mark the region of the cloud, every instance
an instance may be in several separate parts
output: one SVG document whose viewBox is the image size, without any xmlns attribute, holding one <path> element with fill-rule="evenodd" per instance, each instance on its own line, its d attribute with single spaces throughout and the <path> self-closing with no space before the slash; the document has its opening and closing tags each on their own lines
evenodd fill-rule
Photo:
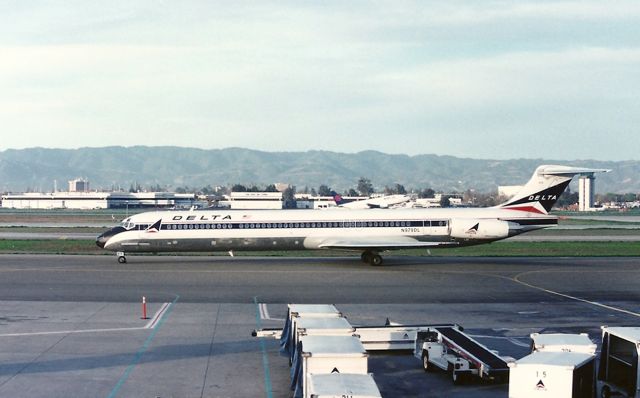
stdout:
<svg viewBox="0 0 640 398">
<path fill-rule="evenodd" d="M 495 56 L 441 61 L 425 64 L 418 67 L 381 75 L 376 79 L 380 85 L 390 89 L 389 95 L 397 100 L 404 98 L 412 102 L 422 97 L 424 103 L 433 104 L 438 109 L 450 107 L 486 106 L 496 106 L 512 104 L 528 104 L 539 101 L 577 101 L 590 98 L 631 98 L 638 94 L 640 79 L 634 71 L 640 64 L 640 48 L 620 49 L 594 48 L 581 48 L 562 51 L 509 53 Z"/>
<path fill-rule="evenodd" d="M 206 147 L 243 146 L 269 150 L 318 148 L 348 151 L 367 149 L 412 153 L 431 152 L 466 154 L 479 145 L 479 132 L 507 143 L 514 132 L 553 131 L 571 135 L 575 130 L 604 131 L 605 126 L 627 133 L 638 120 L 640 50 L 638 46 L 640 6 L 633 2 L 493 2 L 480 4 L 464 2 L 342 3 L 235 3 L 220 5 L 196 1 L 159 5 L 155 2 L 76 3 L 63 9 L 52 3 L 0 8 L 0 86 L 0 116 L 4 127 L 13 133 L 5 146 L 59 145 L 63 136 L 80 146 L 152 142 L 167 145 L 189 141 Z M 527 148 L 517 148 L 525 156 Z"/>
</svg>

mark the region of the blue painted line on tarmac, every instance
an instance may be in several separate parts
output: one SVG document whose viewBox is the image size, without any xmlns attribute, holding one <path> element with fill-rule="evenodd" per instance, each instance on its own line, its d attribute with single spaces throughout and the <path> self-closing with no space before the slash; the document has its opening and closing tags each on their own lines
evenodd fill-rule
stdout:
<svg viewBox="0 0 640 398">
<path fill-rule="evenodd" d="M 264 372 L 265 386 L 266 394 L 267 398 L 273 398 L 272 388 L 268 360 L 266 346 L 263 338 L 259 338 L 262 355 L 262 360 Z M 260 314 L 259 306 L 256 295 L 254 298 L 254 303 L 256 307 L 256 323 L 257 329 L 262 329 Z"/>
<path fill-rule="evenodd" d="M 173 301 L 152 330 L 152 331 L 142 346 L 137 352 L 135 356 L 121 377 L 116 385 L 109 394 L 107 398 L 115 398 L 119 391 L 141 359 L 143 355 L 146 351 L 154 338 L 157 332 L 168 317 L 169 313 L 172 311 L 174 304 L 179 300 L 179 295 L 177 295 Z"/>
</svg>

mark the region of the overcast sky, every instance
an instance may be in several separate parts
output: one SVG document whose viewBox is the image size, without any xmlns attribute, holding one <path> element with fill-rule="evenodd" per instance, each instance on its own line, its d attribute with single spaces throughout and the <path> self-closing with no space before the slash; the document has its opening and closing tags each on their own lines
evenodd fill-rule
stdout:
<svg viewBox="0 0 640 398">
<path fill-rule="evenodd" d="M 201 1 L 0 1 L 0 150 L 38 146 L 62 148 L 117 145 L 172 145 L 205 148 L 243 147 L 269 151 L 304 151 L 314 149 L 351 152 L 371 149 L 391 153 L 451 155 L 478 158 L 521 158 L 625 160 L 640 159 L 640 1 L 417 1 L 361 2 L 353 1 L 229 2 Z"/>
</svg>

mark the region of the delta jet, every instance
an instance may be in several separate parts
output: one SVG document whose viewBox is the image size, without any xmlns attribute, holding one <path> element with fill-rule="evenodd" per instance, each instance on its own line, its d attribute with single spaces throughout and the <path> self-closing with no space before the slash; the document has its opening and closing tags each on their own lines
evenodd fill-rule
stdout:
<svg viewBox="0 0 640 398">
<path fill-rule="evenodd" d="M 359 200 L 343 203 L 340 199 L 340 195 L 336 194 L 334 196 L 334 200 L 339 208 L 352 209 L 357 209 L 392 208 L 409 202 L 411 198 L 407 195 L 400 194 L 388 195 L 369 199 Z"/>
<path fill-rule="evenodd" d="M 589 175 L 610 170 L 544 165 L 538 167 L 531 178 L 514 197 L 496 207 L 482 208 L 372 209 L 308 210 L 193 210 L 145 212 L 127 218 L 119 225 L 98 236 L 96 242 L 99 247 L 116 252 L 120 263 L 126 263 L 126 252 L 181 252 L 250 251 L 317 249 L 334 249 L 360 252 L 362 261 L 374 265 L 382 265 L 381 252 L 402 249 L 459 247 L 493 242 L 531 231 L 557 225 L 558 218 L 548 213 L 575 175 Z"/>
</svg>

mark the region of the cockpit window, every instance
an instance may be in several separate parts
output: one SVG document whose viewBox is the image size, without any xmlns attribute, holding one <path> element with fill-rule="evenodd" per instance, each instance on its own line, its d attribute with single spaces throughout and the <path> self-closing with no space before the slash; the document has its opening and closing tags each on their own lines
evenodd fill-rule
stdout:
<svg viewBox="0 0 640 398">
<path fill-rule="evenodd" d="M 131 218 L 126 218 L 122 223 L 122 227 L 123 227 L 127 230 L 129 230 L 135 228 L 135 222 L 134 224 L 131 220 Z"/>
</svg>

